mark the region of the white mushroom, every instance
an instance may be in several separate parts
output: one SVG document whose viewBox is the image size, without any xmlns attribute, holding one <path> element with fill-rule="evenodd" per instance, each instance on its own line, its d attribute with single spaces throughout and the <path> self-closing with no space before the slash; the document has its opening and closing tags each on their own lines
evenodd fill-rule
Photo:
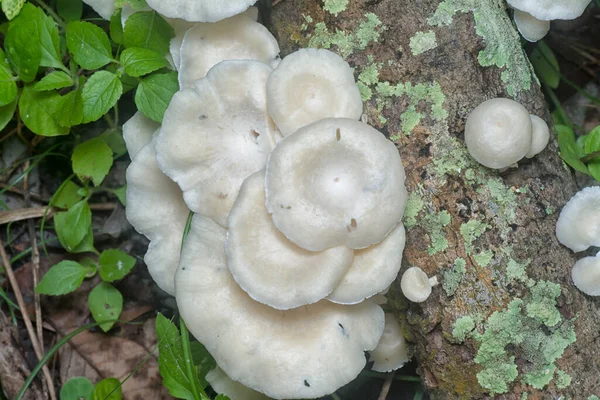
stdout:
<svg viewBox="0 0 600 400">
<path fill-rule="evenodd" d="M 257 0 L 229 0 L 225 1 L 219 0 L 147 0 L 147 4 L 153 9 L 157 11 L 161 14 L 171 18 L 180 18 L 188 21 L 201 22 L 216 22 L 233 16 L 241 13 L 248 9 Z"/>
<path fill-rule="evenodd" d="M 537 19 L 530 14 L 519 10 L 514 10 L 514 20 L 517 27 L 522 36 L 528 41 L 532 42 L 536 42 L 544 38 L 550 29 L 550 21 Z"/>
<path fill-rule="evenodd" d="M 600 296 L 600 252 L 594 257 L 586 257 L 577 261 L 572 270 L 572 278 L 575 285 L 579 290 L 588 295 L 593 296 Z"/>
<path fill-rule="evenodd" d="M 206 374 L 206 380 L 217 393 L 225 395 L 231 400 L 269 400 L 269 398 L 261 393 L 251 389 L 233 380 L 224 373 L 222 369 L 217 366 L 217 367 Z"/>
<path fill-rule="evenodd" d="M 374 362 L 372 370 L 379 372 L 389 372 L 401 368 L 409 359 L 405 339 L 402 333 L 401 328 L 394 315 L 390 313 L 385 313 L 385 325 L 384 332 L 376 348 L 370 352 L 370 361 Z"/>
<path fill-rule="evenodd" d="M 229 228 L 226 247 L 229 268 L 236 282 L 255 300 L 275 308 L 283 310 L 317 302 L 329 294 L 337 285 L 352 263 L 353 251 L 343 245 L 318 252 L 310 252 L 295 245 L 276 229 L 265 207 L 264 170 L 252 175 L 244 181 L 237 199 L 230 213 L 228 222 Z"/>
<path fill-rule="evenodd" d="M 384 330 L 384 314 L 380 307 L 369 301 L 350 306 L 343 306 L 326 301 L 286 311 L 277 310 L 254 301 L 236 284 L 227 267 L 225 248 L 226 230 L 208 218 L 196 214 L 183 247 L 180 264 L 176 275 L 177 301 L 181 314 L 193 335 L 204 345 L 227 375 L 244 385 L 274 398 L 294 399 L 319 397 L 331 393 L 357 376 L 366 363 L 364 352 L 375 348 Z"/>
<path fill-rule="evenodd" d="M 105 20 L 110 20 L 115 10 L 115 0 L 83 0 L 83 2 L 91 7 Z"/>
<path fill-rule="evenodd" d="M 279 50 L 278 42 L 273 36 L 263 25 L 256 22 L 248 15 L 243 14 L 214 23 L 198 23 L 186 32 L 181 45 L 179 69 L 179 82 L 181 88 L 192 86 L 194 81 L 204 77 L 212 67 L 223 60 L 244 59 L 252 59 L 261 61 L 267 64 L 277 57 Z"/>
<path fill-rule="evenodd" d="M 348 118 L 358 120 L 362 114 L 362 100 L 351 67 L 340 57 L 327 49 L 300 49 L 285 57 L 271 75 L 267 85 L 268 106 L 270 114 L 284 136 L 292 133 L 301 127 L 325 118 Z"/>
<path fill-rule="evenodd" d="M 468 117 L 465 127 L 465 139 L 468 150 L 472 157 L 481 164 L 490 168 L 501 169 L 511 166 L 523 158 L 530 150 L 532 146 L 532 123 L 529 112 L 520 104 L 512 100 L 503 98 L 495 98 L 482 103 L 473 110 Z"/>
<path fill-rule="evenodd" d="M 574 195 L 564 207 L 561 212 L 556 225 L 556 235 L 560 243 L 568 247 L 575 252 L 579 252 L 587 249 L 591 246 L 600 247 L 600 186 L 594 186 L 585 188 Z"/>
<path fill-rule="evenodd" d="M 417 267 L 411 267 L 405 271 L 401 279 L 401 289 L 405 297 L 410 301 L 419 303 L 425 301 L 430 295 L 434 286 L 438 285 L 438 280 L 436 276 L 429 278 L 424 271 Z"/>
<path fill-rule="evenodd" d="M 382 241 L 370 247 L 354 251 L 354 259 L 350 268 L 342 279 L 340 283 L 328 297 L 330 301 L 343 304 L 355 304 L 373 296 L 385 290 L 396 278 L 401 266 L 402 255 L 406 239 L 404 226 L 399 222 L 392 232 Z"/>
<path fill-rule="evenodd" d="M 365 248 L 382 240 L 396 225 L 403 215 L 407 194 L 404 184 L 404 170 L 397 148 L 378 131 L 362 122 L 340 118 L 329 118 L 306 126 L 281 141 L 270 155 L 266 172 L 266 204 L 276 227 L 290 240 L 302 248 L 312 251 L 319 251 L 342 244 L 354 249 Z"/>
<path fill-rule="evenodd" d="M 221 226 L 226 226 L 228 215 L 242 183 L 247 176 L 263 168 L 279 134 L 266 110 L 266 81 L 271 70 L 269 66 L 257 61 L 224 61 L 210 70 L 206 77 L 195 82 L 194 87 L 182 90 L 174 95 L 165 113 L 162 127 L 157 139 L 158 164 L 164 172 L 182 188 L 187 206 L 193 211 L 215 219 Z"/>
<path fill-rule="evenodd" d="M 550 134 L 548 126 L 545 121 L 541 118 L 535 115 L 530 115 L 532 122 L 532 143 L 531 148 L 526 155 L 527 158 L 531 158 L 538 154 L 545 149 L 548 143 L 550 138 Z"/>
<path fill-rule="evenodd" d="M 122 126 L 123 137 L 130 157 L 132 160 L 138 152 L 149 143 L 150 143 L 155 132 L 159 129 L 160 125 L 148 118 L 138 111 L 126 122 Z"/>
<path fill-rule="evenodd" d="M 156 160 L 154 140 L 136 154 L 127 170 L 127 187 L 126 196 L 127 200 L 126 215 L 128 220 L 136 230 L 149 238 L 151 242 L 144 258 L 150 274 L 159 287 L 171 295 L 175 295 L 174 277 L 179 260 L 179 256 L 184 230 L 189 213 L 188 209 L 183 201 L 181 190 L 159 170 Z"/>
<path fill-rule="evenodd" d="M 568 20 L 577 18 L 582 15 L 585 9 L 592 0 L 507 0 L 507 2 L 512 8 L 526 12 L 539 20 L 555 20 L 557 19 Z"/>
</svg>

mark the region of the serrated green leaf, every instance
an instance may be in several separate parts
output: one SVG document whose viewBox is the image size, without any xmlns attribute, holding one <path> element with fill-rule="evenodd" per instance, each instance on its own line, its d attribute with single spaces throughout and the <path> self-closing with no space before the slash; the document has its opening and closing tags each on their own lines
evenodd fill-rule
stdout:
<svg viewBox="0 0 600 400">
<path fill-rule="evenodd" d="M 57 109 L 53 111 L 52 115 L 60 126 L 69 127 L 81 124 L 83 119 L 83 108 L 82 91 L 80 87 L 62 96 L 61 97 Z"/>
<path fill-rule="evenodd" d="M 116 13 L 113 14 L 110 20 L 109 30 L 110 36 L 113 41 L 118 44 L 124 44 L 123 30 L 123 26 L 121 21 L 122 9 L 118 9 Z"/>
<path fill-rule="evenodd" d="M 122 388 L 119 380 L 115 378 L 108 378 L 99 382 L 94 389 L 92 396 L 92 400 L 122 400 Z"/>
<path fill-rule="evenodd" d="M 133 14 L 127 19 L 124 30 L 124 43 L 127 48 L 136 47 L 140 47 L 155 51 L 164 55 L 169 52 L 170 41 L 175 35 L 173 28 L 168 23 L 168 22 L 155 11 L 145 11 L 143 12 L 137 12 Z"/>
<path fill-rule="evenodd" d="M 60 71 L 55 71 L 45 76 L 38 82 L 34 84 L 33 89 L 36 91 L 46 91 L 60 89 L 74 85 L 73 80 L 69 75 L 64 72 Z"/>
<path fill-rule="evenodd" d="M 55 296 L 69 293 L 75 291 L 82 283 L 85 277 L 90 271 L 90 269 L 74 261 L 64 260 L 49 269 L 35 289 L 36 293 Z"/>
<path fill-rule="evenodd" d="M 110 130 L 104 135 L 106 143 L 110 147 L 113 152 L 114 158 L 118 158 L 127 153 L 127 150 L 125 142 L 123 138 L 122 131 L 119 129 L 115 130 Z"/>
<path fill-rule="evenodd" d="M 68 22 L 80 20 L 82 15 L 83 9 L 83 4 L 82 0 L 57 0 L 57 11 L 60 17 L 64 19 L 67 23 Z"/>
<path fill-rule="evenodd" d="M 208 386 L 208 382 L 206 381 L 206 377 L 207 373 L 216 367 L 216 362 L 212 356 L 200 342 L 191 342 L 190 347 L 194 364 L 197 368 L 199 381 L 203 389 Z"/>
<path fill-rule="evenodd" d="M 45 14 L 41 9 L 36 8 L 36 21 L 41 52 L 40 66 L 43 66 L 57 68 L 64 68 L 60 54 L 59 45 L 60 41 L 57 26 L 53 19 Z"/>
<path fill-rule="evenodd" d="M 113 73 L 106 71 L 97 71 L 90 77 L 83 88 L 82 96 L 83 100 L 83 123 L 93 122 L 97 120 L 105 114 L 116 104 L 123 92 L 123 87 L 118 77 Z"/>
<path fill-rule="evenodd" d="M 120 58 L 122 64 L 127 74 L 133 77 L 139 77 L 155 71 L 168 65 L 166 58 L 161 54 L 151 50 L 136 47 L 132 47 L 123 51 Z"/>
<path fill-rule="evenodd" d="M 100 136 L 80 144 L 75 148 L 71 158 L 73 171 L 82 180 L 91 179 L 95 186 L 99 186 L 108 173 L 113 162 L 112 151 L 106 143 Z"/>
<path fill-rule="evenodd" d="M 25 0 L 3 0 L 1 6 L 2 4 L 2 10 L 6 16 L 8 20 L 11 20 L 17 16 L 25 3 Z"/>
<path fill-rule="evenodd" d="M 25 4 L 20 14 L 10 23 L 8 31 L 4 40 L 4 44 L 7 58 L 13 70 L 24 82 L 29 82 L 34 81 L 42 56 L 39 33 L 37 26 L 38 18 L 38 9 L 30 4 Z"/>
<path fill-rule="evenodd" d="M 0 67 L 0 107 L 2 107 L 12 103 L 17 97 L 18 91 L 16 83 L 14 78 L 7 69 Z"/>
<path fill-rule="evenodd" d="M 585 142 L 585 146 L 584 148 L 585 154 L 589 154 L 600 151 L 600 125 L 590 131 Z"/>
<path fill-rule="evenodd" d="M 109 283 L 105 282 L 100 282 L 90 293 L 88 299 L 88 305 L 93 317 L 96 322 L 100 322 L 112 320 L 116 320 L 119 316 L 122 310 L 123 304 L 123 297 L 120 292 Z M 114 325 L 114 322 L 108 322 L 100 325 L 101 329 L 106 332 Z"/>
<path fill-rule="evenodd" d="M 60 393 L 60 400 L 91 400 L 94 389 L 94 386 L 88 378 L 84 377 L 73 377 L 68 380 L 61 388 Z"/>
<path fill-rule="evenodd" d="M 100 270 L 100 275 L 103 281 L 110 282 L 117 280 L 123 279 L 131 270 L 135 266 L 136 262 L 135 258 L 130 256 L 124 252 L 116 249 L 110 249 L 103 251 L 99 258 Z"/>
<path fill-rule="evenodd" d="M 55 227 L 59 240 L 64 248 L 68 251 L 74 250 L 83 240 L 88 233 L 91 227 L 91 211 L 88 204 L 84 199 L 71 207 L 68 211 L 57 213 L 54 218 Z"/>
<path fill-rule="evenodd" d="M 79 253 L 90 252 L 97 253 L 97 251 L 94 247 L 94 236 L 93 231 L 91 225 L 88 231 L 81 242 L 73 249 L 69 252 L 76 254 Z"/>
<path fill-rule="evenodd" d="M 135 103 L 138 109 L 147 117 L 161 124 L 166 109 L 175 93 L 179 90 L 179 86 L 176 71 L 163 74 L 153 74 L 143 79 L 137 89 L 135 97 Z"/>
<path fill-rule="evenodd" d="M 553 52 L 547 44 L 543 40 L 538 42 L 530 57 L 531 62 L 540 80 L 552 88 L 557 88 L 560 82 L 559 64 Z"/>
<path fill-rule="evenodd" d="M 2 107 L 0 107 L 0 131 L 5 128 L 8 123 L 12 120 L 17 104 L 17 100 L 16 100 L 12 102 L 12 103 Z"/>
<path fill-rule="evenodd" d="M 588 167 L 580 161 L 579 152 L 575 139 L 573 131 L 568 127 L 564 125 L 556 125 L 555 128 L 557 132 L 560 151 L 560 154 L 564 161 L 576 170 L 589 175 Z"/>
<path fill-rule="evenodd" d="M 83 198 L 78 194 L 79 186 L 72 181 L 68 181 L 65 185 L 63 185 L 60 191 L 56 193 L 51 202 L 51 205 L 60 208 L 64 209 L 68 209 L 74 205 Z"/>
<path fill-rule="evenodd" d="M 8 62 L 7 57 L 5 53 L 1 47 L 0 48 L 0 68 L 5 69 L 8 74 L 13 75 L 13 71 Z"/>
<path fill-rule="evenodd" d="M 33 86 L 25 86 L 19 99 L 19 112 L 22 120 L 27 127 L 33 132 L 39 135 L 46 136 L 54 136 L 65 135 L 69 133 L 69 128 L 61 127 L 52 115 L 60 105 L 61 97 L 56 91 L 50 91 L 38 92 L 33 89 Z"/>
<path fill-rule="evenodd" d="M 73 21 L 68 24 L 66 30 L 67 47 L 77 63 L 84 69 L 92 70 L 97 69 L 111 62 L 112 58 L 111 45 L 108 37 L 102 29 L 91 23 L 83 21 Z"/>
<path fill-rule="evenodd" d="M 127 185 L 125 185 L 119 188 L 110 190 L 112 191 L 112 193 L 116 196 L 123 206 L 126 206 L 126 193 Z"/>
</svg>

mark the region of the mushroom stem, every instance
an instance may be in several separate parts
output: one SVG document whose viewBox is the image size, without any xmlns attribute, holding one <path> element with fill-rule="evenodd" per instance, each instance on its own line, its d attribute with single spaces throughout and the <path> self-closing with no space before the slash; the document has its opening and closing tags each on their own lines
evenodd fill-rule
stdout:
<svg viewBox="0 0 600 400">
<path fill-rule="evenodd" d="M 432 277 L 428 280 L 431 287 L 434 287 L 438 285 L 439 283 L 439 281 L 437 275 Z"/>
</svg>

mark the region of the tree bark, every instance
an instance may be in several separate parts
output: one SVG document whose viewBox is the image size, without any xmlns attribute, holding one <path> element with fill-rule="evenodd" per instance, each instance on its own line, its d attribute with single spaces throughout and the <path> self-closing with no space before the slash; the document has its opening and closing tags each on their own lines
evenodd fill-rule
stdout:
<svg viewBox="0 0 600 400">
<path fill-rule="evenodd" d="M 592 395 L 600 396 L 600 302 L 582 294 L 573 285 L 569 273 L 578 257 L 558 243 L 554 231 L 559 211 L 577 189 L 572 174 L 559 158 L 555 135 L 544 152 L 532 159 L 519 162 L 519 167 L 501 173 L 479 166 L 465 151 L 463 132 L 467 114 L 481 102 L 494 97 L 513 97 L 532 113 L 551 121 L 540 90 L 502 0 L 457 0 L 441 2 L 433 0 L 294 0 L 292 0 L 275 2 L 270 20 L 284 56 L 301 47 L 327 47 L 341 55 L 353 66 L 365 100 L 366 119 L 397 144 L 407 175 L 407 187 L 411 195 L 405 218 L 407 239 L 402 270 L 417 265 L 430 276 L 437 275 L 442 283 L 424 304 L 410 304 L 401 294 L 398 282 L 391 286 L 390 301 L 409 341 L 414 344 L 416 360 L 425 386 L 435 398 L 497 398 L 520 399 L 526 392 L 530 398 L 565 398 L 586 399 Z M 560 285 L 560 296 L 552 294 L 553 282 Z M 492 347 L 496 355 L 483 354 Z M 472 321 L 476 329 L 467 329 Z"/>
</svg>

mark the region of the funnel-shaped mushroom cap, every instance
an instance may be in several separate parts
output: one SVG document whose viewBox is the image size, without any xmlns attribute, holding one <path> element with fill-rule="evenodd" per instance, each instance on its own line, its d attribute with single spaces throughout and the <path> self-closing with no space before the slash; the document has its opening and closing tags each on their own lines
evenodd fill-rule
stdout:
<svg viewBox="0 0 600 400">
<path fill-rule="evenodd" d="M 465 127 L 465 140 L 469 152 L 474 159 L 486 167 L 498 169 L 506 168 L 522 159 L 532 147 L 532 123 L 529 112 L 520 104 L 512 100 L 503 98 L 495 98 L 482 103 L 473 110 L 468 117 Z"/>
<path fill-rule="evenodd" d="M 198 23 L 186 32 L 181 47 L 180 57 L 179 78 L 180 88 L 191 87 L 193 82 L 204 77 L 213 66 L 224 60 L 232 60 L 251 59 L 261 61 L 267 64 L 277 57 L 279 50 L 278 42 L 273 36 L 263 25 L 255 22 L 249 15 L 243 14 L 215 23 Z"/>
<path fill-rule="evenodd" d="M 181 49 L 183 40 L 187 31 L 194 26 L 194 23 L 181 19 L 167 19 L 167 22 L 173 27 L 175 35 L 170 42 L 170 54 L 173 60 L 173 64 L 176 70 L 179 71 L 181 62 Z"/>
<path fill-rule="evenodd" d="M 115 0 L 83 0 L 83 2 L 93 8 L 102 18 L 106 20 L 110 20 L 115 10 Z"/>
<path fill-rule="evenodd" d="M 145 146 L 152 141 L 152 138 L 157 129 L 159 129 L 160 125 L 148 118 L 138 111 L 126 122 L 122 125 L 123 138 L 125 142 L 130 158 L 134 159 L 137 153 Z"/>
<path fill-rule="evenodd" d="M 342 279 L 340 283 L 327 298 L 334 302 L 344 304 L 355 304 L 373 296 L 385 290 L 396 278 L 401 266 L 402 255 L 406 239 L 404 226 L 399 222 L 392 232 L 381 242 L 365 249 L 355 251 L 352 265 Z"/>
<path fill-rule="evenodd" d="M 216 22 L 233 16 L 243 12 L 256 2 L 256 0 L 229 0 L 225 1 L 221 0 L 146 0 L 149 6 L 161 14 L 171 18 L 180 18 L 188 21 L 201 22 Z"/>
<path fill-rule="evenodd" d="M 550 21 L 540 20 L 525 12 L 519 10 L 515 10 L 514 15 L 514 20 L 520 33 L 527 41 L 536 42 L 544 38 L 550 29 Z"/>
<path fill-rule="evenodd" d="M 308 48 L 296 51 L 284 58 L 270 76 L 267 87 L 268 103 L 269 112 L 284 136 L 291 134 L 301 127 L 325 118 L 348 118 L 357 120 L 361 117 L 363 105 L 359 90 L 355 82 L 353 72 L 349 65 L 339 56 L 329 50 Z"/>
<path fill-rule="evenodd" d="M 159 287 L 171 295 L 175 295 L 174 279 L 176 269 L 178 265 L 182 239 L 189 212 L 183 200 L 181 191 L 177 185 L 166 177 L 158 168 L 153 141 L 137 153 L 127 170 L 126 213 L 127 219 L 138 232 L 148 237 L 151 242 L 144 258 L 150 274 Z"/>
<path fill-rule="evenodd" d="M 554 20 L 559 19 L 568 20 L 577 18 L 582 15 L 585 9 L 592 0 L 507 0 L 507 3 L 514 8 L 528 13 L 540 20 Z"/>
<path fill-rule="evenodd" d="M 575 252 L 586 250 L 591 246 L 600 247 L 600 186 L 595 186 L 586 188 L 575 194 L 563 208 L 557 221 L 556 228 L 556 235 L 560 243 L 568 247 Z"/>
<path fill-rule="evenodd" d="M 600 296 L 600 252 L 594 257 L 586 257 L 577 261 L 572 270 L 572 278 L 575 285 L 579 290 L 588 295 L 593 296 Z"/>
<path fill-rule="evenodd" d="M 185 243 L 176 277 L 178 307 L 192 334 L 204 345 L 227 375 L 244 385 L 274 398 L 294 399 L 319 397 L 331 393 L 356 377 L 366 363 L 364 351 L 375 348 L 384 330 L 384 314 L 380 307 L 369 301 L 350 306 L 343 306 L 326 301 L 286 311 L 277 310 L 252 300 L 235 282 L 228 269 L 225 248 L 226 230 L 208 218 L 195 215 Z"/>
<path fill-rule="evenodd" d="M 284 310 L 314 303 L 324 298 L 336 287 L 352 263 L 353 250 L 345 246 L 338 246 L 319 252 L 310 252 L 295 245 L 276 229 L 265 206 L 264 170 L 252 175 L 246 179 L 229 216 L 229 228 L 226 245 L 229 269 L 236 281 L 253 299 L 275 308 Z"/>
<path fill-rule="evenodd" d="M 411 267 L 405 271 L 401 279 L 401 289 L 405 297 L 412 302 L 424 302 L 430 295 L 432 291 L 432 287 L 438 284 L 437 277 L 429 278 L 419 267 Z"/>
<path fill-rule="evenodd" d="M 257 61 L 225 61 L 212 68 L 206 77 L 196 82 L 194 87 L 182 90 L 174 95 L 165 113 L 162 126 L 157 141 L 158 162 L 162 170 L 182 188 L 187 206 L 194 212 L 214 218 L 221 226 L 226 226 L 228 215 L 244 179 L 253 173 L 263 168 L 279 134 L 266 110 L 266 81 L 271 70 L 267 65 Z"/>
<path fill-rule="evenodd" d="M 216 368 L 208 372 L 206 376 L 206 380 L 211 386 L 215 392 L 225 395 L 231 400 L 268 400 L 270 398 L 261 393 L 251 389 L 233 380 L 225 374 L 222 369 L 217 366 Z"/>
<path fill-rule="evenodd" d="M 370 361 L 375 362 L 371 369 L 378 372 L 389 372 L 401 368 L 409 359 L 407 352 L 406 343 L 399 324 L 394 315 L 390 313 L 385 313 L 385 325 L 384 332 L 376 348 L 370 352 Z"/>
<path fill-rule="evenodd" d="M 532 122 L 532 143 L 531 148 L 526 155 L 527 158 L 531 158 L 538 154 L 544 150 L 548 143 L 550 138 L 550 134 L 548 126 L 545 121 L 541 118 L 535 115 L 530 115 Z"/>
<path fill-rule="evenodd" d="M 399 154 L 394 144 L 373 128 L 359 121 L 332 118 L 323 120 L 304 127 L 281 141 L 270 156 L 266 172 L 266 204 L 276 226 L 287 238 L 301 247 L 311 251 L 319 251 L 342 244 L 354 249 L 365 248 L 382 240 L 396 225 L 403 215 L 407 194 L 404 184 L 405 174 Z"/>
</svg>

